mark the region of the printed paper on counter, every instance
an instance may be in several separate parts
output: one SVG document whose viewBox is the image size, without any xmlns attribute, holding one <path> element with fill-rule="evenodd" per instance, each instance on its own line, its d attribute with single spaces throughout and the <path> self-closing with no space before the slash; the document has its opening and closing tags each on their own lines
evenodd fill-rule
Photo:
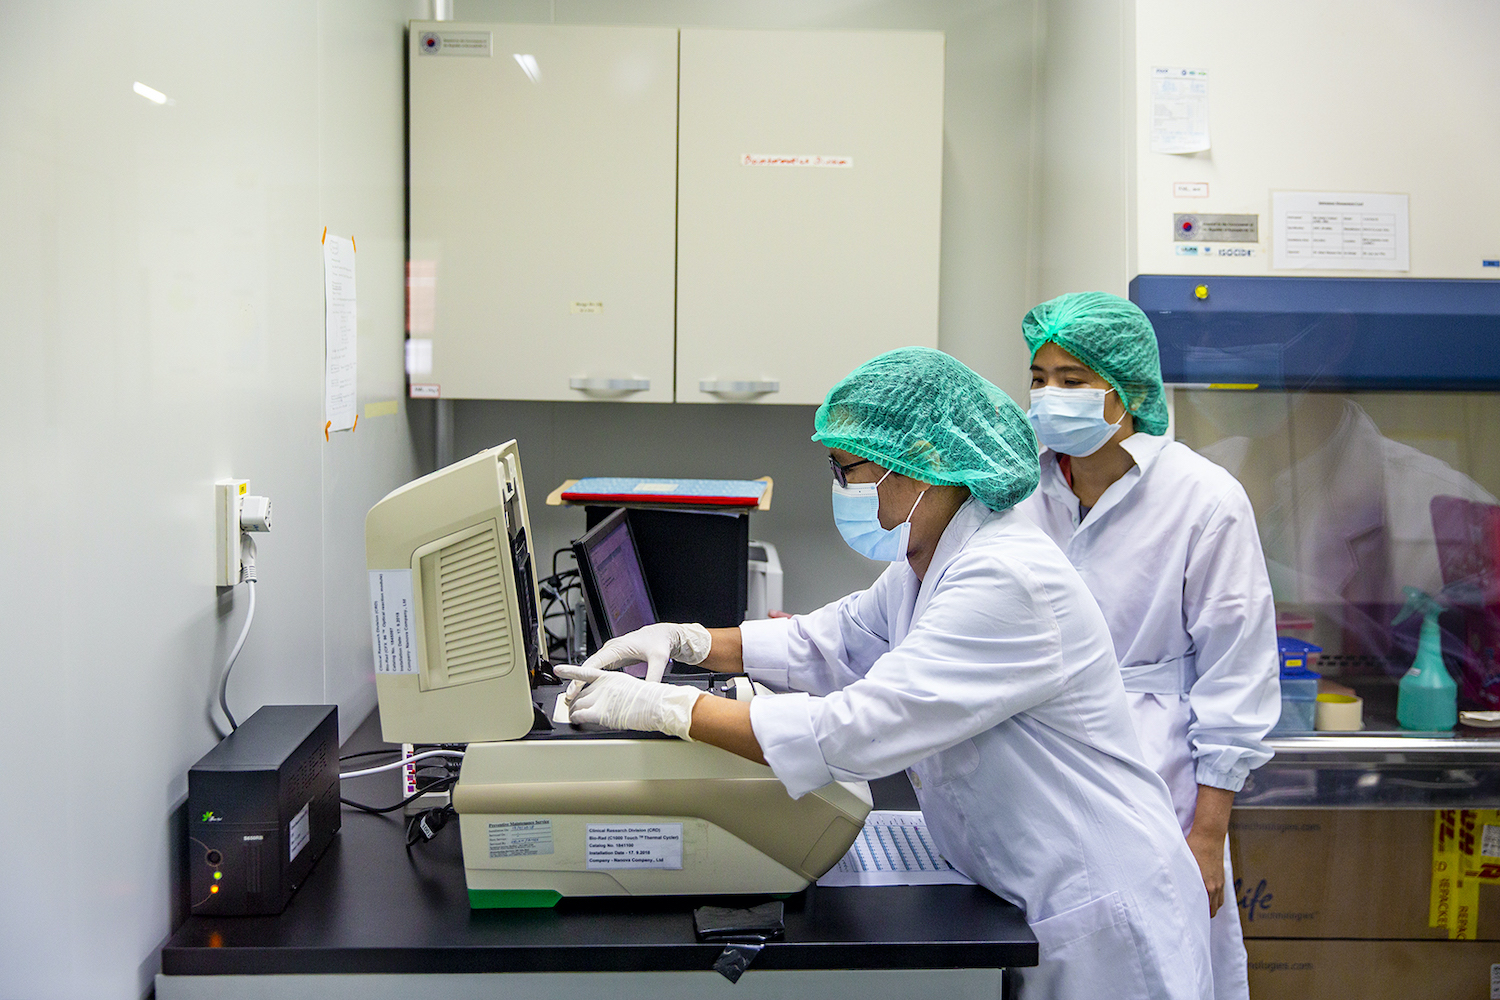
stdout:
<svg viewBox="0 0 1500 1000">
<path fill-rule="evenodd" d="M 858 838 L 843 858 L 817 882 L 823 886 L 880 885 L 974 884 L 973 880 L 956 870 L 938 851 L 932 840 L 920 811 L 877 810 L 870 813 Z"/>
<path fill-rule="evenodd" d="M 1210 149 L 1208 82 L 1208 70 L 1174 67 L 1153 67 L 1150 71 L 1151 121 L 1150 148 L 1151 153 L 1186 154 Z"/>
<path fill-rule="evenodd" d="M 325 418 L 331 431 L 352 430 L 357 416 L 357 341 L 354 245 L 352 240 L 326 233 L 323 243 L 325 274 Z"/>
</svg>

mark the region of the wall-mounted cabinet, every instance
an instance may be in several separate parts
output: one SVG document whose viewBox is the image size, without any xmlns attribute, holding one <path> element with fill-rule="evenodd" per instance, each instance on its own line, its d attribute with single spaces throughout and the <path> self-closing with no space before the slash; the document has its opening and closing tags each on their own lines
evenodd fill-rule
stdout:
<svg viewBox="0 0 1500 1000">
<path fill-rule="evenodd" d="M 776 402 L 818 403 L 837 380 L 867 358 L 901 345 L 937 346 L 942 151 L 943 39 L 940 33 L 682 30 L 681 37 L 677 345 L 679 402 L 751 396 L 738 386 L 768 390 L 754 397 Z"/>
<path fill-rule="evenodd" d="M 568 27 L 413 22 L 409 37 L 410 252 L 412 267 L 411 337 L 431 340 L 431 372 L 412 372 L 413 395 L 540 400 L 626 398 L 665 403 L 673 399 L 673 288 L 678 33 L 675 29 Z"/>
<path fill-rule="evenodd" d="M 943 37 L 935 32 L 767 32 L 413 22 L 410 34 L 411 337 L 431 342 L 429 373 L 425 351 L 414 352 L 413 395 L 530 400 L 598 399 L 817 403 L 840 376 L 883 349 L 937 343 L 943 92 Z"/>
</svg>

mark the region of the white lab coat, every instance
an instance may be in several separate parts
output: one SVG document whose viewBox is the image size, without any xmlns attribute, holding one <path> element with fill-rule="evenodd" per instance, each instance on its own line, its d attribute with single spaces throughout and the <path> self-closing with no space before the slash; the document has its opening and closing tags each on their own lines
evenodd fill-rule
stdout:
<svg viewBox="0 0 1500 1000">
<path fill-rule="evenodd" d="M 1040 943 L 1041 965 L 1021 973 L 1023 997 L 1060 1000 L 1209 998 L 1208 923 L 1200 876 L 1173 817 L 1166 788 L 1141 759 L 1107 629 L 1083 582 L 1048 537 L 1015 510 L 995 514 L 970 498 L 945 529 L 923 581 L 904 562 L 894 564 L 868 589 L 796 618 L 745 622 L 741 627 L 746 673 L 775 690 L 802 692 L 752 700 L 751 724 L 768 763 L 794 797 L 836 780 L 866 780 L 909 768 L 930 831 L 948 861 L 983 885 L 1020 906 Z"/>
<path fill-rule="evenodd" d="M 1224 470 L 1183 445 L 1138 432 L 1122 442 L 1137 464 L 1105 492 L 1080 524 L 1079 504 L 1050 451 L 1044 451 L 1039 489 L 1017 506 L 1061 546 L 1099 603 L 1110 631 L 1145 759 L 1167 783 L 1184 834 L 1192 827 L 1199 783 L 1239 792 L 1249 772 L 1272 757 L 1263 739 L 1280 715 L 1274 603 L 1251 507 L 1242 486 Z M 1226 846 L 1226 901 L 1212 921 L 1212 957 L 1217 1000 L 1245 1000 L 1248 996 L 1246 961 L 1232 871 Z"/>
</svg>

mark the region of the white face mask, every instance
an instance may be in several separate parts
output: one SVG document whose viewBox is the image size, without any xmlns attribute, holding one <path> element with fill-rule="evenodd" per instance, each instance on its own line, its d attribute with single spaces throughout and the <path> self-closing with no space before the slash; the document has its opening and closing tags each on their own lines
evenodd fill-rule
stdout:
<svg viewBox="0 0 1500 1000">
<path fill-rule="evenodd" d="M 1080 388 L 1062 388 L 1045 386 L 1031 390 L 1028 417 L 1040 443 L 1056 452 L 1076 457 L 1088 456 L 1099 450 L 1123 424 L 1124 414 L 1114 423 L 1108 422 L 1103 416 L 1105 396 L 1114 389 Z"/>
<path fill-rule="evenodd" d="M 844 485 L 833 484 L 832 500 L 835 524 L 848 545 L 857 552 L 873 560 L 899 563 L 906 558 L 912 517 L 925 492 L 920 493 L 905 521 L 894 529 L 884 529 L 879 522 L 879 505 L 878 486 L 891 474 L 888 470 L 878 483 Z"/>
</svg>

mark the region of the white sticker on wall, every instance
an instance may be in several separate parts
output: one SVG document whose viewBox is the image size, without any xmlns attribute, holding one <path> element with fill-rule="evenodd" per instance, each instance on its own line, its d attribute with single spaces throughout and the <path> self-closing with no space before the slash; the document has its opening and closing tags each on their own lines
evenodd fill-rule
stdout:
<svg viewBox="0 0 1500 1000">
<path fill-rule="evenodd" d="M 1311 268 L 1328 269 L 1409 271 L 1409 197 L 1403 194 L 1273 191 L 1273 267 L 1288 269 Z"/>
<path fill-rule="evenodd" d="M 602 301 L 572 301 L 570 304 L 570 314 L 602 314 L 604 310 Z"/>
<path fill-rule="evenodd" d="M 440 384 L 426 384 L 414 382 L 410 384 L 409 398 L 417 399 L 422 398 L 429 398 L 436 399 L 441 398 Z"/>
<path fill-rule="evenodd" d="M 289 850 L 289 862 L 294 860 L 310 840 L 310 802 L 303 806 L 289 824 L 288 836 Z"/>
<path fill-rule="evenodd" d="M 530 856 L 550 855 L 554 853 L 551 819 L 537 819 L 520 821 L 492 822 L 488 824 L 488 848 L 490 859 Z"/>
<path fill-rule="evenodd" d="M 586 868 L 591 869 L 622 869 L 645 868 L 681 870 L 683 854 L 683 823 L 622 825 L 588 824 L 586 828 Z"/>
<path fill-rule="evenodd" d="M 853 168 L 853 157 L 832 155 L 743 154 L 741 162 L 744 166 L 814 167 Z"/>
<path fill-rule="evenodd" d="M 406 370 L 408 375 L 430 375 L 433 367 L 433 341 L 429 338 L 411 338 L 406 341 Z"/>
<path fill-rule="evenodd" d="M 411 570 L 371 570 L 369 580 L 372 614 L 372 644 L 376 674 L 410 674 L 418 672 L 414 635 L 414 606 L 412 576 Z"/>
<path fill-rule="evenodd" d="M 1209 184 L 1205 182 L 1174 182 L 1173 195 L 1177 198 L 1209 198 Z"/>
</svg>

